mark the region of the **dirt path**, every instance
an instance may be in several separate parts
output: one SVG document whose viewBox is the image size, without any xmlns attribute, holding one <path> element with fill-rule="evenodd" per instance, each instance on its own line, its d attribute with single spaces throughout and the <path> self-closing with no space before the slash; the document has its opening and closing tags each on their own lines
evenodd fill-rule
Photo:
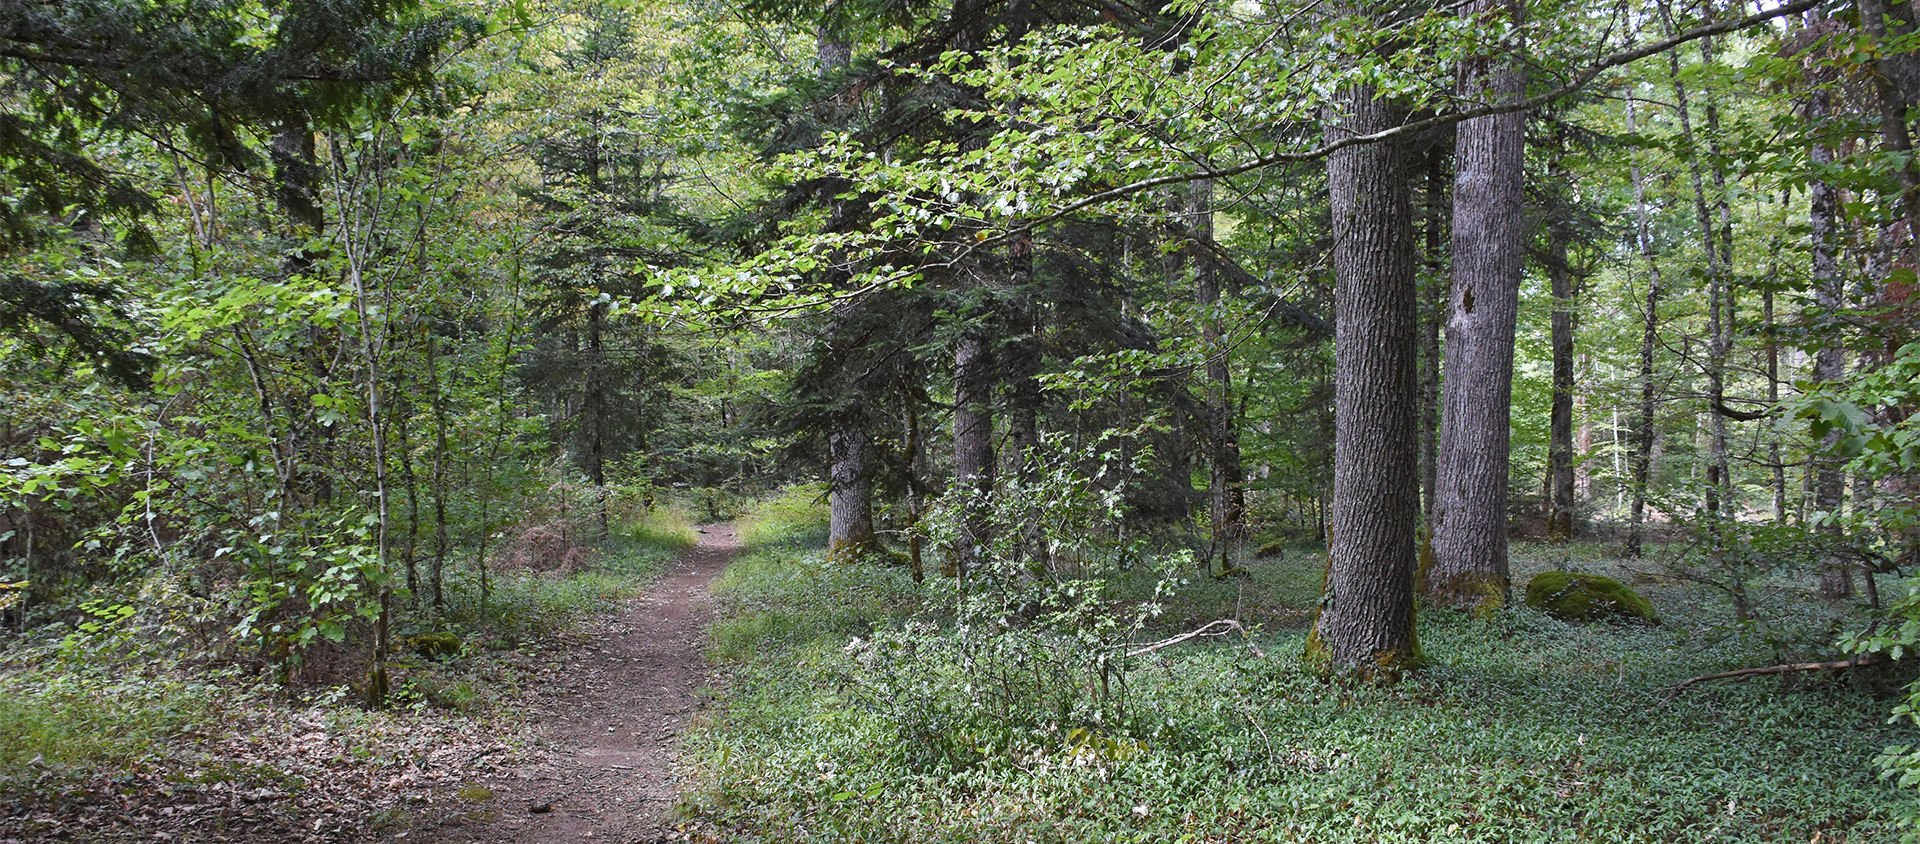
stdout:
<svg viewBox="0 0 1920 844">
<path fill-rule="evenodd" d="M 740 548 L 731 525 L 702 526 L 700 544 L 671 563 L 667 577 L 619 613 L 596 624 L 571 655 L 532 716 L 543 738 L 554 744 L 544 761 L 474 784 L 466 798 L 476 810 L 449 818 L 435 829 L 415 831 L 411 840 L 449 842 L 479 841 L 524 844 L 591 841 L 654 842 L 676 839 L 667 817 L 677 790 L 671 775 L 678 739 L 688 718 L 706 703 L 696 693 L 708 681 L 708 664 L 701 650 L 711 615 L 708 586 Z"/>
</svg>

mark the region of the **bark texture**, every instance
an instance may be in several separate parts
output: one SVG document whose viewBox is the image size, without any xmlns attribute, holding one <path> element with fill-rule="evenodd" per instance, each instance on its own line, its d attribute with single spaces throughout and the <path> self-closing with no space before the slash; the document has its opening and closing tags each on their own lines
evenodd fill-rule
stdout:
<svg viewBox="0 0 1920 844">
<path fill-rule="evenodd" d="M 829 498 L 829 558 L 836 560 L 854 560 L 875 549 L 876 537 L 872 515 L 869 457 L 870 445 L 864 426 L 846 423 L 829 436 L 830 477 Z"/>
<path fill-rule="evenodd" d="M 1439 603 L 1478 610 L 1503 604 L 1508 597 L 1507 520 L 1511 392 L 1519 284 L 1524 263 L 1523 175 L 1524 171 L 1524 114 L 1516 112 L 1467 120 L 1458 126 L 1451 249 L 1452 274 L 1442 387 L 1442 412 L 1432 533 L 1432 564 L 1423 581 L 1428 597 Z M 1516 99 L 1524 94 L 1524 78 L 1517 66 L 1480 58 L 1463 68 L 1462 91 L 1468 99 L 1495 102 Z M 1497 0 L 1478 0 L 1468 13 L 1483 16 L 1513 14 L 1512 6 Z"/>
<path fill-rule="evenodd" d="M 992 541 L 988 502 L 994 486 L 994 467 L 992 390 L 993 384 L 991 348 L 984 327 L 976 325 L 967 329 L 956 343 L 954 368 L 955 402 L 953 421 L 954 472 L 956 488 L 965 497 L 962 503 L 962 531 L 955 548 L 952 575 L 963 576 L 977 568 L 987 545 Z"/>
<path fill-rule="evenodd" d="M 1420 661 L 1413 626 L 1413 585 L 1417 499 L 1416 293 L 1413 238 L 1407 184 L 1400 149 L 1389 143 L 1342 148 L 1327 159 L 1334 239 L 1336 338 L 1334 479 L 1329 528 L 1329 571 L 1308 654 L 1340 671 L 1391 673 Z M 1339 110 L 1328 116 L 1328 140 L 1398 125 L 1403 113 L 1364 87 L 1343 91 Z"/>
<path fill-rule="evenodd" d="M 869 364 L 856 350 L 861 343 L 851 339 L 840 356 L 843 387 L 854 394 L 847 407 L 834 416 L 827 439 L 829 463 L 829 558 L 838 561 L 853 561 L 876 549 L 877 541 L 872 514 L 871 435 L 864 411 L 866 404 L 859 372 Z M 826 79 L 846 68 L 852 59 L 852 43 L 835 27 L 824 23 L 816 29 L 816 49 L 819 76 Z M 869 316 L 861 311 L 875 306 L 871 300 L 863 299 L 842 304 L 829 337 L 857 336 L 848 328 Z M 849 201 L 837 199 L 832 202 L 832 217 L 836 224 L 843 224 L 853 216 Z M 850 104 L 845 96 L 835 95 L 831 104 L 842 107 Z"/>
</svg>

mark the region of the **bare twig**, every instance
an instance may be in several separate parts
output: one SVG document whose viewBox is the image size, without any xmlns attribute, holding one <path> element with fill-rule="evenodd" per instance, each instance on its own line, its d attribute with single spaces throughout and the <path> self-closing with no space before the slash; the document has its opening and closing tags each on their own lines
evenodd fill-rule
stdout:
<svg viewBox="0 0 1920 844">
<path fill-rule="evenodd" d="M 1129 650 L 1125 655 L 1131 657 L 1143 655 L 1183 642 L 1197 638 L 1206 637 L 1224 636 L 1230 631 L 1239 631 L 1246 640 L 1246 644 L 1258 657 L 1265 658 L 1265 652 L 1254 644 L 1248 631 L 1239 622 L 1229 619 L 1222 619 L 1211 622 L 1196 629 L 1170 638 Z"/>
</svg>

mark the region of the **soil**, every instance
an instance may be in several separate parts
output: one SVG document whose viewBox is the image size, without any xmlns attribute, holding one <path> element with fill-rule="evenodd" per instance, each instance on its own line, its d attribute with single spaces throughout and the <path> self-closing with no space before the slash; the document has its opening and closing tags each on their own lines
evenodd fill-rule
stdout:
<svg viewBox="0 0 1920 844">
<path fill-rule="evenodd" d="M 472 781 L 458 796 L 467 808 L 410 831 L 401 841 L 539 844 L 604 840 L 620 844 L 684 840 L 670 818 L 677 791 L 674 769 L 679 739 L 689 718 L 706 706 L 710 666 L 701 649 L 712 614 L 708 586 L 741 547 L 730 525 L 703 525 L 699 544 L 674 561 L 664 580 L 614 614 L 592 625 L 528 716 L 546 746 L 529 761 Z"/>
</svg>

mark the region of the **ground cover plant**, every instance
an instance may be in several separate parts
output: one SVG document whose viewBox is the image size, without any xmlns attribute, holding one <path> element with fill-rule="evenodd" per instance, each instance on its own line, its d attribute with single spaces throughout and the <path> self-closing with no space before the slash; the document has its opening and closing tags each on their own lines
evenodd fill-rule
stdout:
<svg viewBox="0 0 1920 844">
<path fill-rule="evenodd" d="M 1257 623 L 1252 636 L 1190 641 L 1128 659 L 1123 708 L 1060 709 L 1048 677 L 1024 687 L 1030 697 L 995 708 L 976 686 L 996 676 L 968 657 L 932 595 L 890 571 L 827 565 L 821 544 L 783 544 L 752 551 L 724 576 L 714 652 L 734 675 L 723 714 L 691 739 L 698 784 L 681 807 L 693 828 L 724 841 L 1796 841 L 1894 841 L 1913 801 L 1877 774 L 1875 755 L 1911 732 L 1885 718 L 1902 678 L 1875 675 L 1767 677 L 1671 690 L 1690 676 L 1772 662 L 1776 645 L 1728 626 L 1724 607 L 1686 583 L 1641 583 L 1667 619 L 1662 626 L 1568 623 L 1519 606 L 1484 614 L 1428 611 L 1418 631 L 1432 664 L 1391 686 L 1333 680 L 1303 663 L 1304 621 L 1256 602 L 1318 579 L 1324 559 L 1305 552 L 1251 560 L 1245 586 L 1214 580 L 1179 606 L 1205 620 L 1215 613 L 1296 623 Z M 1520 545 L 1516 576 L 1569 565 L 1630 576 L 1590 547 Z M 1029 667 L 1051 671 L 1055 664 L 1036 654 Z"/>
</svg>

